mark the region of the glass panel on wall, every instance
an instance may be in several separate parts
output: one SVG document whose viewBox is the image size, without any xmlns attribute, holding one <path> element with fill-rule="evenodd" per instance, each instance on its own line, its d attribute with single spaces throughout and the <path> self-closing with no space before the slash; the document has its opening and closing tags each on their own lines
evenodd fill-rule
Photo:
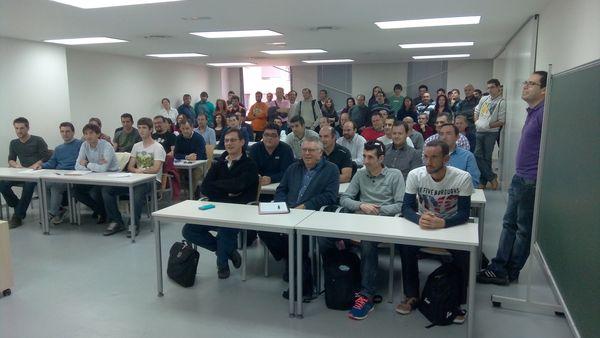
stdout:
<svg viewBox="0 0 600 338">
<path fill-rule="evenodd" d="M 249 106 L 253 105 L 256 102 L 255 97 L 255 93 L 260 90 L 263 94 L 262 102 L 267 102 L 267 97 L 269 93 L 273 95 L 273 100 L 275 100 L 275 89 L 281 86 L 286 94 L 290 89 L 290 66 L 254 66 L 252 67 L 243 67 L 243 80 L 244 102 Z"/>
</svg>

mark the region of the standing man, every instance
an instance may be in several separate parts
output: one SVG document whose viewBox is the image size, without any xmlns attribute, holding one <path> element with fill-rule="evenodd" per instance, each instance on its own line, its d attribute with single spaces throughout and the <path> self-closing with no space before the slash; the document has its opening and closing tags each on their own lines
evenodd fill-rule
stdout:
<svg viewBox="0 0 600 338">
<path fill-rule="evenodd" d="M 194 108 L 191 104 L 192 98 L 190 94 L 184 94 L 183 99 L 183 103 L 177 108 L 178 114 L 183 114 L 191 121 L 195 121 L 196 119 Z M 173 122 L 175 122 L 174 119 Z"/>
<path fill-rule="evenodd" d="M 259 174 L 261 175 L 260 182 L 261 186 L 280 182 L 285 171 L 294 160 L 294 155 L 291 147 L 287 144 L 279 141 L 279 126 L 269 123 L 265 128 L 262 141 L 252 145 L 249 149 L 249 156 L 257 165 Z"/>
<path fill-rule="evenodd" d="M 487 87 L 489 95 L 481 99 L 474 111 L 474 115 L 476 130 L 476 147 L 474 153 L 477 161 L 477 165 L 481 171 L 481 176 L 479 188 L 484 189 L 489 181 L 491 185 L 492 191 L 498 188 L 497 176 L 492 169 L 492 155 L 500 130 L 504 124 L 506 113 L 506 103 L 501 94 L 501 89 L 500 82 L 496 79 L 490 79 L 487 83 Z"/>
<path fill-rule="evenodd" d="M 131 152 L 133 145 L 141 140 L 140 134 L 137 129 L 133 127 L 133 119 L 132 115 L 128 113 L 121 114 L 121 119 L 122 129 L 116 132 L 114 136 L 113 141 L 114 148 L 116 152 Z"/>
<path fill-rule="evenodd" d="M 401 109 L 403 104 L 404 98 L 402 95 L 403 88 L 401 84 L 398 83 L 394 85 L 393 90 L 393 95 L 389 97 L 389 103 L 392 113 L 392 115 L 396 115 L 400 109 Z"/>
<path fill-rule="evenodd" d="M 214 161 L 201 185 L 201 191 L 204 196 L 208 197 L 210 201 L 243 204 L 256 200 L 258 184 L 258 171 L 255 163 L 246 154 L 243 150 L 245 141 L 241 131 L 237 128 L 231 128 L 224 132 L 223 142 L 225 143 L 226 151 Z M 236 248 L 236 240 L 239 229 L 192 224 L 185 224 L 182 230 L 182 234 L 185 239 L 199 246 L 216 253 L 217 258 L 218 278 L 225 279 L 230 276 L 229 259 L 237 270 L 241 265 L 241 257 Z M 209 231 L 217 231 L 217 237 L 213 236 Z"/>
<path fill-rule="evenodd" d="M 244 139 L 244 143 L 243 145 L 245 149 L 247 145 L 250 141 L 250 136 L 248 133 L 246 128 L 241 127 L 240 119 L 239 115 L 234 114 L 232 115 L 228 115 L 226 119 L 227 127 L 222 130 L 220 140 L 216 147 L 216 149 L 224 150 L 226 148 L 224 142 L 225 135 L 228 129 L 234 128 L 236 129 L 240 129 Z"/>
<path fill-rule="evenodd" d="M 361 130 L 365 127 L 367 123 L 367 119 L 370 115 L 370 111 L 369 107 L 365 103 L 365 97 L 362 93 L 356 96 L 356 105 L 352 106 L 349 111 L 350 118 L 355 124 L 357 130 Z"/>
<path fill-rule="evenodd" d="M 281 87 L 277 87 L 275 93 L 276 97 L 272 104 L 276 107 L 275 113 L 281 118 L 283 124 L 287 129 L 287 123 L 292 102 L 291 101 L 286 99 L 284 93 L 284 89 Z M 287 95 L 293 97 L 294 101 L 296 97 L 295 91 L 292 91 Z"/>
<path fill-rule="evenodd" d="M 527 115 L 522 131 L 516 157 L 516 173 L 513 177 L 509 191 L 509 196 L 496 256 L 486 270 L 481 271 L 477 277 L 477 281 L 481 283 L 491 283 L 501 285 L 507 285 L 511 282 L 518 280 L 519 274 L 529 255 L 532 231 L 532 227 L 538 165 L 547 79 L 547 71 L 537 71 L 530 75 L 527 81 L 523 82 L 522 99 L 528 104 Z"/>
<path fill-rule="evenodd" d="M 165 161 L 166 155 L 164 148 L 157 142 L 152 139 L 152 134 L 153 124 L 151 118 L 140 118 L 137 123 L 141 138 L 141 142 L 135 143 L 131 151 L 129 162 L 127 167 L 129 172 L 133 173 L 156 174 L 155 182 L 138 185 L 134 187 L 134 196 L 128 196 L 134 199 L 134 205 L 135 213 L 134 215 L 136 236 L 139 233 L 140 221 L 142 210 L 147 198 L 147 194 L 152 192 L 152 184 L 160 184 L 162 177 L 162 166 Z M 109 236 L 125 229 L 123 220 L 120 212 L 118 208 L 118 196 L 129 192 L 127 187 L 104 186 L 102 189 L 102 195 L 108 219 L 110 222 L 103 235 Z M 131 233 L 127 235 L 130 237 Z"/>
<path fill-rule="evenodd" d="M 34 169 L 47 169 L 74 170 L 76 161 L 78 156 L 81 145 L 83 141 L 74 137 L 74 127 L 72 123 L 68 122 L 62 122 L 59 127 L 61 137 L 64 143 L 56 147 L 53 154 L 49 160 Z M 49 220 L 56 225 L 62 222 L 66 209 L 61 206 L 63 199 L 63 195 L 66 191 L 68 184 L 55 182 L 48 182 L 46 187 L 48 198 L 48 204 Z"/>
<path fill-rule="evenodd" d="M 299 116 L 303 118 L 308 129 L 314 129 L 319 123 L 319 119 L 322 115 L 322 113 L 317 100 L 312 98 L 311 90 L 308 88 L 304 88 L 302 91 L 303 100 L 300 101 L 295 104 L 294 109 L 293 116 Z"/>
<path fill-rule="evenodd" d="M 252 128 L 254 132 L 254 140 L 257 142 L 261 141 L 264 130 L 267 123 L 268 111 L 269 107 L 266 103 L 262 101 L 263 94 L 259 90 L 255 94 L 256 103 L 251 106 L 247 116 L 247 120 L 251 121 Z"/>
<path fill-rule="evenodd" d="M 452 123 L 452 119 L 451 118 L 450 113 L 442 113 L 436 118 L 435 125 L 435 131 L 437 132 L 429 137 L 424 141 L 425 145 L 434 140 L 438 140 L 440 136 L 439 133 L 441 127 L 445 124 Z M 457 146 L 462 148 L 466 150 L 470 150 L 469 140 L 463 135 L 459 133 L 459 137 L 457 141 Z"/>
<path fill-rule="evenodd" d="M 213 103 L 209 101 L 208 100 L 208 96 L 207 92 L 203 91 L 200 95 L 200 101 L 195 104 L 194 107 L 195 117 L 197 118 L 200 113 L 202 112 L 206 114 L 208 121 L 209 125 L 213 125 L 213 119 L 215 107 Z"/>
<path fill-rule="evenodd" d="M 386 151 L 384 160 L 384 164 L 386 167 L 398 169 L 402 172 L 403 178 L 405 179 L 410 171 L 422 165 L 422 162 L 420 156 L 420 152 L 414 148 L 409 146 L 407 141 L 409 140 L 408 135 L 409 128 L 407 124 L 399 121 L 395 121 L 391 129 L 392 139 L 392 143 L 386 146 Z"/>
<path fill-rule="evenodd" d="M 420 84 L 418 88 L 419 95 L 413 99 L 413 103 L 415 106 L 422 102 L 422 98 L 425 93 L 428 93 L 428 86 L 424 85 L 426 84 Z"/>
<path fill-rule="evenodd" d="M 435 111 L 435 102 L 431 100 L 430 93 L 426 92 L 422 94 L 422 98 L 420 103 L 416 105 L 416 109 L 419 114 L 424 113 L 426 113 L 428 117 L 428 125 L 433 126 L 435 121 L 436 121 L 437 114 Z"/>
<path fill-rule="evenodd" d="M 358 134 L 356 126 L 353 121 L 349 121 L 344 124 L 343 129 L 343 137 L 341 137 L 336 141 L 339 145 L 343 146 L 349 150 L 352 156 L 352 160 L 356 163 L 358 167 L 362 167 L 362 151 L 366 142 L 365 138 Z"/>
<path fill-rule="evenodd" d="M 302 158 L 301 147 L 302 141 L 306 136 L 310 136 L 314 138 L 318 138 L 318 134 L 314 131 L 305 127 L 305 121 L 303 117 L 298 115 L 294 115 L 290 121 L 290 127 L 293 132 L 286 136 L 286 143 L 291 146 L 294 153 L 294 158 Z"/>
<path fill-rule="evenodd" d="M 422 134 L 414 129 L 415 123 L 415 122 L 412 117 L 408 116 L 407 116 L 401 121 L 407 124 L 409 129 L 408 132 L 408 136 L 412 143 L 414 148 L 419 151 L 422 151 L 424 146 L 424 139 Z"/>
<path fill-rule="evenodd" d="M 231 105 L 229 106 L 227 111 L 229 116 L 230 115 L 240 113 L 241 117 L 246 117 L 246 111 L 245 107 L 241 104 L 240 99 L 237 95 L 233 95 L 231 98 Z"/>
<path fill-rule="evenodd" d="M 168 157 L 169 156 L 173 156 L 174 149 L 176 140 L 176 136 L 172 133 L 170 131 L 165 117 L 161 115 L 156 115 L 153 120 L 155 133 L 152 134 L 152 138 L 160 144 L 162 145 Z"/>
<path fill-rule="evenodd" d="M 170 104 L 170 100 L 167 98 L 163 98 L 161 101 L 161 108 L 158 113 L 158 114 L 170 119 L 174 122 L 177 118 L 178 112 L 176 109 L 172 108 Z"/>
<path fill-rule="evenodd" d="M 475 87 L 471 84 L 466 84 L 464 90 L 465 98 L 459 103 L 457 112 L 456 110 L 454 115 L 464 115 L 466 118 L 470 128 L 473 130 L 474 126 L 474 111 L 480 100 L 474 96 Z"/>
<path fill-rule="evenodd" d="M 454 124 L 459 130 L 460 134 L 464 135 L 467 139 L 469 141 L 470 149 L 470 150 L 473 154 L 476 148 L 476 137 L 474 133 L 469 129 L 467 120 L 465 115 L 456 115 L 455 119 L 454 120 Z"/>
<path fill-rule="evenodd" d="M 323 157 L 337 166 L 340 174 L 340 183 L 349 183 L 353 175 L 356 170 L 357 166 L 352 160 L 350 152 L 348 149 L 336 143 L 335 130 L 330 126 L 326 126 L 319 131 L 319 136 L 324 148 L 323 151 Z"/>
<path fill-rule="evenodd" d="M 402 209 L 403 214 L 406 219 L 417 224 L 423 229 L 434 231 L 437 229 L 446 228 L 463 224 L 468 221 L 473 188 L 470 175 L 466 172 L 446 165 L 449 160 L 449 146 L 439 139 L 426 144 L 425 151 L 425 166 L 414 169 L 408 175 Z M 403 315 L 411 313 L 417 306 L 419 297 L 419 275 L 417 254 L 420 247 L 409 245 L 399 245 L 403 273 L 402 275 L 405 298 L 396 308 L 396 312 Z M 461 273 L 461 282 L 459 300 L 459 304 L 466 304 L 469 261 L 469 252 L 455 250 L 449 250 L 453 257 L 453 263 Z M 456 309 L 457 315 L 453 323 L 460 324 L 465 322 L 466 310 Z"/>
<path fill-rule="evenodd" d="M 448 165 L 468 172 L 472 178 L 472 182 L 474 187 L 478 186 L 480 181 L 480 170 L 479 170 L 474 156 L 470 151 L 457 147 L 457 141 L 460 134 L 458 128 L 454 125 L 450 123 L 440 126 L 439 139 L 446 143 L 449 147 L 449 154 L 450 158 L 448 162 Z"/>
<path fill-rule="evenodd" d="M 204 139 L 206 145 L 216 145 L 216 135 L 215 130 L 208 126 L 208 118 L 205 112 L 199 112 L 197 119 L 197 123 L 198 127 L 194 128 L 194 132 L 199 133 Z"/>
<path fill-rule="evenodd" d="M 364 128 L 361 134 L 361 136 L 365 138 L 366 141 L 373 141 L 377 140 L 377 138 L 385 135 L 384 128 L 384 121 L 380 112 L 376 111 L 371 114 L 371 126 Z"/>
<path fill-rule="evenodd" d="M 401 212 L 405 186 L 404 179 L 399 169 L 387 168 L 384 164 L 384 156 L 385 152 L 384 145 L 378 141 L 371 141 L 364 144 L 363 157 L 364 169 L 357 171 L 346 191 L 340 195 L 340 205 L 352 212 L 371 215 L 392 216 Z M 361 289 L 356 297 L 354 305 L 348 314 L 349 318 L 357 320 L 365 319 L 374 306 L 373 297 L 377 290 L 378 250 L 378 242 L 363 240 L 359 244 L 361 255 Z M 318 237 L 320 250 L 323 254 L 324 261 L 328 256 L 328 252 L 345 248 L 345 242 L 337 239 Z"/>
<path fill-rule="evenodd" d="M 48 159 L 48 148 L 46 143 L 41 137 L 29 134 L 29 121 L 23 117 L 18 117 L 13 122 L 13 126 L 18 139 L 12 139 L 9 145 L 8 165 L 12 168 L 37 168 Z M 12 187 L 19 183 L 11 181 L 0 181 L 0 191 L 4 197 L 8 205 L 14 209 L 13 215 L 9 221 L 9 228 L 15 228 L 22 225 L 22 221 L 25 217 L 37 183 L 35 182 L 24 182 L 20 199 L 12 192 Z"/>
</svg>

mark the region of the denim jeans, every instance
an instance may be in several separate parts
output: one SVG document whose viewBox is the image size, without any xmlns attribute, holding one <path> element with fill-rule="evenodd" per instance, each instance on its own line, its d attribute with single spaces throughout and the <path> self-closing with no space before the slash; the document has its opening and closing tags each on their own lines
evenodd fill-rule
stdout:
<svg viewBox="0 0 600 338">
<path fill-rule="evenodd" d="M 34 191 L 36 187 L 37 183 L 33 182 L 0 181 L 0 192 L 3 196 L 9 206 L 14 208 L 15 216 L 21 219 L 25 218 L 27 210 L 31 201 Z M 20 200 L 16 195 L 11 188 L 16 185 L 23 187 Z"/>
<path fill-rule="evenodd" d="M 361 289 L 360 294 L 370 299 L 374 296 L 377 290 L 376 281 L 377 283 L 378 259 L 378 242 L 365 241 L 361 241 L 360 244 L 361 270 Z M 330 250 L 337 250 L 335 243 L 341 240 L 339 239 L 319 237 L 318 242 L 320 252 L 325 257 Z"/>
<path fill-rule="evenodd" d="M 63 183 L 50 182 L 46 184 L 46 190 L 48 198 L 48 211 L 51 215 L 55 216 L 59 214 L 61 206 L 63 199 L 63 195 L 67 188 L 67 184 Z"/>
<path fill-rule="evenodd" d="M 102 196 L 101 186 L 83 185 L 74 185 L 73 190 L 74 196 L 76 200 L 82 203 L 87 206 L 95 212 L 98 216 L 105 217 L 106 213 Z"/>
<path fill-rule="evenodd" d="M 536 180 L 520 177 L 514 174 L 509 191 L 509 196 L 506 210 L 503 221 L 503 228 L 501 233 L 496 257 L 493 259 L 489 268 L 499 276 L 507 276 L 511 279 L 516 279 L 524 265 L 530 253 L 534 204 L 536 188 Z"/>
<path fill-rule="evenodd" d="M 121 214 L 118 208 L 118 196 L 128 194 L 129 190 L 127 187 L 104 186 L 102 189 L 102 197 L 104 201 L 104 206 L 106 210 L 107 218 L 108 222 L 115 222 L 120 224 L 124 224 Z M 146 201 L 147 194 L 152 191 L 152 184 L 156 184 L 153 182 L 149 183 L 141 184 L 134 187 L 134 202 L 135 213 L 134 215 L 135 223 L 139 228 L 142 210 Z"/>
<path fill-rule="evenodd" d="M 203 225 L 191 224 L 185 224 L 182 230 L 182 234 L 185 239 L 212 252 L 216 252 L 217 260 L 217 267 L 220 269 L 228 269 L 228 261 L 231 254 L 236 248 L 237 242 L 237 234 L 240 229 L 235 229 Z M 209 231 L 216 231 L 218 236 L 214 237 Z"/>
<path fill-rule="evenodd" d="M 420 293 L 419 290 L 419 275 L 417 254 L 420 248 L 419 246 L 403 245 L 398 245 L 400 253 L 402 268 L 403 292 L 408 299 L 412 297 L 419 298 Z M 469 252 L 457 250 L 447 250 L 452 254 L 453 260 L 453 264 L 460 270 L 460 300 L 461 304 L 466 304 L 467 296 L 468 279 L 469 269 Z"/>
<path fill-rule="evenodd" d="M 477 162 L 477 165 L 481 173 L 480 178 L 480 184 L 485 186 L 487 183 L 492 181 L 497 175 L 493 172 L 492 167 L 492 155 L 499 132 L 476 132 L 476 146 L 474 154 Z"/>
</svg>

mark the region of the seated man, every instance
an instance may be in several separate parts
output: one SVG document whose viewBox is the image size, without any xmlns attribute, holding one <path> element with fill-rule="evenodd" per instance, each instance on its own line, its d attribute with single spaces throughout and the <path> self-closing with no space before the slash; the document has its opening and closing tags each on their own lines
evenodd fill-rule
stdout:
<svg viewBox="0 0 600 338">
<path fill-rule="evenodd" d="M 336 203 L 339 187 L 339 174 L 336 166 L 322 157 L 323 146 L 318 138 L 307 135 L 302 142 L 302 158 L 288 167 L 275 193 L 274 202 L 286 202 L 289 208 L 317 210 L 323 206 Z M 287 235 L 275 233 L 261 233 L 261 238 L 276 260 L 288 259 L 288 240 Z M 308 258 L 308 238 L 306 235 L 303 239 L 303 274 L 303 297 L 312 297 L 312 275 L 310 271 L 310 262 Z M 287 291 L 282 295 L 286 298 L 290 295 Z"/>
<path fill-rule="evenodd" d="M 225 132 L 223 140 L 226 150 L 221 157 L 216 159 L 213 163 L 201 185 L 201 193 L 211 201 L 242 204 L 255 201 L 258 185 L 258 170 L 255 163 L 248 157 L 243 149 L 245 142 L 244 138 L 240 130 L 236 128 L 230 128 Z M 218 277 L 223 280 L 230 276 L 228 260 L 232 260 L 234 267 L 238 269 L 241 265 L 241 257 L 236 248 L 236 240 L 239 229 L 192 224 L 185 224 L 182 230 L 182 234 L 185 239 L 199 246 L 216 253 L 217 259 Z M 216 238 L 208 231 L 217 231 Z"/>
<path fill-rule="evenodd" d="M 364 169 L 358 170 L 346 191 L 340 197 L 340 205 L 353 212 L 373 215 L 392 216 L 401 212 L 403 195 L 405 188 L 404 179 L 400 170 L 385 167 L 383 163 L 384 159 L 384 145 L 378 141 L 369 141 L 364 146 L 363 157 Z M 361 289 L 355 300 L 355 304 L 348 314 L 349 318 L 357 320 L 365 319 L 374 306 L 373 300 L 376 290 L 378 263 L 378 243 L 364 240 L 359 243 L 361 255 Z M 320 251 L 323 256 L 323 260 L 326 260 L 330 251 L 345 248 L 344 241 L 322 237 L 318 239 Z"/>
<path fill-rule="evenodd" d="M 206 113 L 200 111 L 197 118 L 197 123 L 198 127 L 194 128 L 194 132 L 199 133 L 204 139 L 206 145 L 216 145 L 216 135 L 215 130 L 208 126 L 209 121 Z"/>
<path fill-rule="evenodd" d="M 289 123 L 292 133 L 289 133 L 286 138 L 286 143 L 291 146 L 295 158 L 302 158 L 303 154 L 301 152 L 301 146 L 303 139 L 307 136 L 318 139 L 318 134 L 312 130 L 306 128 L 304 118 L 298 115 L 294 115 L 290 120 Z"/>
<path fill-rule="evenodd" d="M 41 137 L 29 134 L 29 121 L 23 117 L 18 117 L 13 121 L 13 125 L 17 138 L 10 141 L 9 147 L 8 164 L 10 168 L 36 168 L 48 159 L 48 148 L 46 143 Z M 18 185 L 21 183 L 14 181 L 0 181 L 0 191 L 4 197 L 8 205 L 14 209 L 13 215 L 9 221 L 9 228 L 15 228 L 21 226 L 32 198 L 37 182 L 28 182 L 22 183 L 23 188 L 20 199 L 16 196 L 12 189 L 13 185 Z"/>
<path fill-rule="evenodd" d="M 480 174 L 475 157 L 472 153 L 456 146 L 456 143 L 458 139 L 459 131 L 455 125 L 449 123 L 442 125 L 439 132 L 440 140 L 449 145 L 450 157 L 448 165 L 468 172 L 472 179 L 473 187 L 478 187 L 480 179 Z"/>
<path fill-rule="evenodd" d="M 468 221 L 470 210 L 471 196 L 473 189 L 470 175 L 466 172 L 446 165 L 449 160 L 449 146 L 444 142 L 438 140 L 426 144 L 425 151 L 425 166 L 415 169 L 410 172 L 406 181 L 406 190 L 402 210 L 404 217 L 408 220 L 417 224 L 423 229 L 432 230 L 464 224 Z M 402 265 L 402 276 L 405 298 L 396 308 L 396 313 L 407 315 L 417 307 L 419 296 L 419 277 L 417 253 L 420 247 L 408 245 L 399 245 Z M 461 287 L 460 304 L 466 304 L 469 261 L 469 252 L 449 250 L 453 257 L 453 264 L 457 266 L 461 274 Z M 454 321 L 458 324 L 463 324 L 467 312 L 457 308 L 458 314 Z"/>
<path fill-rule="evenodd" d="M 334 127 L 323 127 L 319 133 L 321 142 L 323 143 L 323 157 L 337 166 L 340 174 L 340 183 L 345 183 L 349 182 L 356 171 L 357 165 L 352 161 L 350 151 L 344 147 L 336 143 Z"/>
<path fill-rule="evenodd" d="M 207 159 L 205 140 L 200 134 L 193 131 L 192 123 L 186 119 L 179 125 L 181 133 L 177 136 L 176 140 L 174 153 L 175 160 L 185 160 L 190 161 L 203 160 Z M 203 168 L 199 167 L 193 169 L 192 174 L 192 187 L 196 188 L 203 174 Z M 188 182 L 188 175 L 181 175 L 183 181 Z"/>
<path fill-rule="evenodd" d="M 475 133 L 472 132 L 469 127 L 467 117 L 464 115 L 456 115 L 454 121 L 455 126 L 459 129 L 460 134 L 464 135 L 468 140 L 470 147 L 470 152 L 474 153 L 474 152 L 476 148 L 476 138 Z"/>
<path fill-rule="evenodd" d="M 361 134 L 361 136 L 365 138 L 366 141 L 374 141 L 378 138 L 385 135 L 384 128 L 384 121 L 380 112 L 377 111 L 372 113 L 371 118 L 371 126 L 364 128 Z"/>
<path fill-rule="evenodd" d="M 250 136 L 245 128 L 241 128 L 239 115 L 233 114 L 226 116 L 226 118 L 227 127 L 222 130 L 220 140 L 216 147 L 216 149 L 222 150 L 226 149 L 224 142 L 224 138 L 227 130 L 232 128 L 239 129 L 242 133 L 244 141 L 243 146 L 245 150 L 250 140 Z"/>
<path fill-rule="evenodd" d="M 152 192 L 152 184 L 160 184 L 162 177 L 162 166 L 166 157 L 165 149 L 159 143 L 152 139 L 153 121 L 149 118 L 142 118 L 138 120 L 137 125 L 142 141 L 134 144 L 132 148 L 127 168 L 129 172 L 135 173 L 152 174 L 156 174 L 156 182 L 151 182 L 135 186 L 133 190 L 135 196 L 129 196 L 134 199 L 134 213 L 135 229 L 136 235 L 139 233 L 140 221 L 142 210 L 147 198 L 147 194 Z M 110 223 L 104 232 L 104 236 L 109 236 L 125 229 L 124 223 L 120 212 L 118 208 L 118 196 L 129 192 L 129 187 L 104 186 L 102 189 L 102 195 L 108 219 Z M 127 235 L 130 237 L 131 233 Z"/>
<path fill-rule="evenodd" d="M 439 139 L 439 131 L 442 125 L 452 123 L 452 119 L 450 113 L 442 113 L 435 119 L 435 131 L 436 133 L 432 135 L 425 140 L 425 145 L 432 141 Z M 470 150 L 469 140 L 463 135 L 459 133 L 459 137 L 457 141 L 457 146 L 466 150 Z M 423 154 L 424 157 L 424 151 Z"/>
<path fill-rule="evenodd" d="M 350 151 L 352 160 L 356 163 L 358 167 L 362 167 L 362 153 L 366 140 L 362 136 L 357 133 L 357 129 L 355 124 L 353 121 L 349 121 L 344 124 L 343 129 L 343 137 L 337 139 L 336 143 L 346 148 Z"/>
<path fill-rule="evenodd" d="M 169 156 L 173 156 L 176 139 L 176 137 L 170 130 L 168 126 L 167 120 L 168 119 L 161 115 L 156 115 L 153 120 L 155 132 L 152 134 L 152 138 L 162 145 L 168 157 Z"/>
<path fill-rule="evenodd" d="M 408 145 L 408 141 L 407 132 L 410 130 L 407 124 L 399 121 L 394 123 L 392 130 L 392 144 L 386 146 L 386 152 L 384 160 L 385 167 L 393 168 L 401 170 L 404 180 L 410 171 L 422 165 L 420 156 L 420 152 Z"/>
<path fill-rule="evenodd" d="M 376 139 L 381 142 L 387 147 L 388 145 L 393 143 L 392 132 L 392 127 L 393 127 L 396 120 L 393 116 L 389 116 L 385 118 L 384 131 L 385 135 L 378 138 Z M 406 138 L 405 142 L 408 146 L 414 148 L 414 144 L 410 138 Z"/>
<path fill-rule="evenodd" d="M 265 126 L 262 140 L 251 146 L 249 150 L 249 157 L 258 165 L 258 171 L 261 176 L 260 181 L 260 186 L 280 182 L 286 169 L 294 162 L 294 156 L 291 147 L 285 143 L 279 141 L 279 127 L 274 124 L 270 123 Z"/>
<path fill-rule="evenodd" d="M 424 139 L 422 134 L 414 129 L 415 122 L 412 117 L 408 116 L 407 116 L 401 121 L 407 124 L 409 129 L 408 133 L 408 137 L 407 144 L 409 139 L 412 142 L 412 143 L 415 149 L 421 152 L 423 150 L 424 144 Z"/>
<path fill-rule="evenodd" d="M 81 140 L 74 137 L 74 127 L 72 123 L 68 122 L 64 122 L 59 125 L 60 134 L 64 143 L 56 147 L 52 156 L 48 161 L 36 167 L 36 169 L 47 169 L 74 170 L 75 165 L 82 142 Z M 48 206 L 49 220 L 56 225 L 62 222 L 66 209 L 62 206 L 63 196 L 67 188 L 67 183 L 49 182 L 46 185 L 48 200 Z"/>
<path fill-rule="evenodd" d="M 121 114 L 121 120 L 122 128 L 116 132 L 113 138 L 113 142 L 114 148 L 116 152 L 131 152 L 133 145 L 141 140 L 140 135 L 137 129 L 133 127 L 133 119 L 132 115 L 128 113 Z"/>
<path fill-rule="evenodd" d="M 93 123 L 89 123 L 83 127 L 83 133 L 85 141 L 80 147 L 78 156 L 75 165 L 75 170 L 87 170 L 95 172 L 115 172 L 119 171 L 119 164 L 112 146 L 109 142 L 100 139 L 100 127 Z M 84 185 L 78 184 L 73 187 L 75 199 L 87 206 L 92 210 L 97 218 L 97 223 L 101 224 L 106 222 L 106 213 L 101 191 L 101 186 L 93 185 Z"/>
</svg>

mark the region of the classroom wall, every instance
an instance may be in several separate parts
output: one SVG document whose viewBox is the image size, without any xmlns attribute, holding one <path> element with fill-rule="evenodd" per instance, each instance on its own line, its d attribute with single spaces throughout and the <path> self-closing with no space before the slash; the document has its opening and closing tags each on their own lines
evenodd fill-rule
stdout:
<svg viewBox="0 0 600 338">
<path fill-rule="evenodd" d="M 382 87 L 387 96 L 393 92 L 393 87 L 396 83 L 400 83 L 405 89 L 407 86 L 408 63 L 388 63 L 386 64 L 352 64 L 352 92 L 353 96 L 360 94 L 364 94 L 367 100 L 371 97 L 372 89 L 376 84 Z"/>
<path fill-rule="evenodd" d="M 493 60 L 490 59 L 486 60 L 458 60 L 448 61 L 447 90 L 455 88 L 459 89 L 461 93 L 461 97 L 464 97 L 463 89 L 466 84 L 470 83 L 484 92 L 486 91 L 486 82 L 492 78 L 493 68 Z M 499 79 L 502 84 L 504 79 Z"/>
<path fill-rule="evenodd" d="M 298 99 L 302 99 L 301 89 L 306 88 L 311 89 L 314 97 L 318 97 L 316 94 L 318 86 L 317 87 L 318 77 L 317 66 L 313 65 L 294 66 L 290 67 L 291 77 L 291 88 L 298 92 Z"/>
<path fill-rule="evenodd" d="M 600 58 L 600 21 L 598 17 L 600 10 L 600 0 L 577 0 L 567 1 L 553 0 L 540 14 L 540 19 L 537 58 L 537 68 L 547 70 L 549 64 L 553 65 L 552 73 L 557 73 Z"/>
<path fill-rule="evenodd" d="M 200 92 L 206 90 L 209 82 L 207 67 L 180 63 L 169 60 L 159 60 L 129 57 L 67 49 L 67 58 L 71 109 L 73 122 L 79 130 L 92 116 L 99 117 L 103 123 L 103 131 L 112 136 L 115 129 L 120 126 L 120 115 L 126 112 L 131 113 L 136 121 L 139 117 L 152 117 L 159 112 L 161 98 L 166 97 L 171 100 L 171 106 L 175 108 L 181 103 L 183 94 L 188 93 L 192 95 L 194 102 L 198 101 Z"/>
<path fill-rule="evenodd" d="M 30 133 L 43 137 L 51 149 L 62 142 L 58 130 L 59 123 L 70 119 L 69 96 L 67 74 L 67 66 L 64 47 L 0 37 L 0 101 L 3 105 L 0 109 L 0 115 L 6 123 L 0 124 L 0 166 L 7 166 L 8 146 L 9 141 L 16 138 L 12 124 L 13 119 L 20 116 L 26 117 L 30 123 Z"/>
</svg>

